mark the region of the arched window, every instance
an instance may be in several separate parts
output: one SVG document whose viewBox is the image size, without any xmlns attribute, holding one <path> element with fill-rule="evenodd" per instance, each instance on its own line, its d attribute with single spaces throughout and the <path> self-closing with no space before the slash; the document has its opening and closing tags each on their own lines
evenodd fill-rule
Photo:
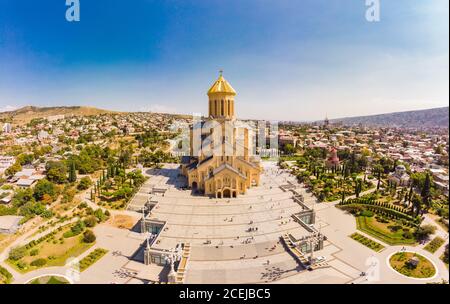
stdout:
<svg viewBox="0 0 450 304">
<path fill-rule="evenodd" d="M 228 100 L 228 115 L 231 116 L 231 102 L 232 101 Z"/>
<path fill-rule="evenodd" d="M 217 108 L 218 110 L 217 100 L 214 100 L 214 115 L 217 115 Z"/>
<path fill-rule="evenodd" d="M 221 100 L 221 115 L 224 116 L 224 100 Z"/>
</svg>

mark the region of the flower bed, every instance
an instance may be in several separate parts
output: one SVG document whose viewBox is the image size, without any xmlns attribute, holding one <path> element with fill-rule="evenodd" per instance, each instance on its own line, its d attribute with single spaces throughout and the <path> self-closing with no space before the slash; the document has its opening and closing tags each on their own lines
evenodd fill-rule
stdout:
<svg viewBox="0 0 450 304">
<path fill-rule="evenodd" d="M 349 236 L 352 238 L 352 239 L 375 251 L 378 252 L 384 249 L 385 247 L 382 245 L 356 232 Z"/>
<path fill-rule="evenodd" d="M 424 248 L 426 250 L 432 253 L 434 253 L 444 244 L 445 240 L 439 237 L 435 237 L 434 239 L 427 244 Z"/>
</svg>

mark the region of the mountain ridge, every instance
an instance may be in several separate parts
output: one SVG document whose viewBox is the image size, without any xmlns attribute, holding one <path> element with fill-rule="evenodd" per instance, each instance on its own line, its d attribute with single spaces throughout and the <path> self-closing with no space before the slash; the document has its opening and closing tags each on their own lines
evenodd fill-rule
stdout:
<svg viewBox="0 0 450 304">
<path fill-rule="evenodd" d="M 449 121 L 449 106 L 419 110 L 413 110 L 369 115 L 346 117 L 330 119 L 330 123 L 341 123 L 349 126 L 362 124 L 368 126 L 386 126 L 431 128 L 435 127 L 442 128 L 448 127 Z M 33 119 L 38 118 L 43 118 L 56 115 L 79 116 L 86 116 L 104 114 L 119 114 L 128 112 L 123 112 L 101 109 L 89 106 L 65 106 L 43 107 L 33 106 L 29 105 L 15 110 L 0 112 L 0 121 L 7 122 L 11 122 L 14 124 L 22 124 L 27 123 Z M 176 117 L 182 114 L 172 114 Z"/>
<path fill-rule="evenodd" d="M 414 110 L 370 115 L 336 118 L 337 119 L 330 119 L 330 123 L 342 123 L 345 125 L 357 125 L 362 124 L 368 126 L 391 126 L 417 128 L 430 128 L 437 127 L 441 128 L 448 127 L 449 121 L 449 106 L 445 107 L 442 107 L 418 110 Z"/>
<path fill-rule="evenodd" d="M 33 119 L 40 118 L 44 118 L 52 116 L 60 115 L 73 116 L 86 116 L 103 114 L 116 113 L 121 113 L 118 112 L 91 107 L 85 106 L 65 106 L 45 107 L 29 106 L 25 106 L 18 109 L 13 110 L 4 112 L 0 112 L 0 121 L 8 122 L 19 125 L 28 123 Z"/>
</svg>

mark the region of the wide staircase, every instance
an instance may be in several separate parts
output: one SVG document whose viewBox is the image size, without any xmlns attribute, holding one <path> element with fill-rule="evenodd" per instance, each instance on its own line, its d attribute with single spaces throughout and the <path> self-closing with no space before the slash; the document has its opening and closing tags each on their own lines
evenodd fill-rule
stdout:
<svg viewBox="0 0 450 304">
<path fill-rule="evenodd" d="M 176 281 L 177 284 L 182 284 L 184 283 L 186 270 L 187 265 L 190 254 L 190 248 L 191 250 L 190 243 L 185 243 L 184 246 L 181 260 L 180 261 L 177 272 Z"/>
<path fill-rule="evenodd" d="M 310 263 L 309 259 L 296 247 L 294 242 L 289 234 L 285 234 L 281 237 L 284 243 L 290 252 L 295 256 L 302 266 L 308 269 L 313 270 L 321 268 L 324 268 L 331 267 L 326 261 L 316 262 Z M 314 237 L 313 243 L 317 242 L 318 241 L 317 237 Z"/>
<path fill-rule="evenodd" d="M 309 266 L 309 261 L 303 253 L 296 247 L 289 234 L 288 235 L 287 233 L 282 236 L 282 239 L 284 243 L 288 249 L 297 259 L 300 263 L 300 264 L 306 268 L 310 267 Z"/>
</svg>

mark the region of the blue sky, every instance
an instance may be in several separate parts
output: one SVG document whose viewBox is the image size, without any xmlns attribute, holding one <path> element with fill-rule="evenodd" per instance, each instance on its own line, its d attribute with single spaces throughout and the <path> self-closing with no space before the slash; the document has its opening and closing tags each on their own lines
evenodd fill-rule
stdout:
<svg viewBox="0 0 450 304">
<path fill-rule="evenodd" d="M 148 110 L 187 113 L 207 111 L 207 90 L 223 68 L 225 77 L 237 91 L 236 108 L 239 117 L 284 120 L 309 120 L 371 114 L 446 106 L 449 98 L 448 77 L 449 72 L 448 47 L 449 0 L 380 0 L 381 8 L 380 22 L 370 23 L 365 20 L 365 0 L 224 0 L 166 1 L 146 0 L 81 0 L 81 21 L 70 23 L 65 20 L 65 0 L 0 0 L 0 110 L 29 105 L 47 106 L 58 105 L 86 105 L 115 110 L 136 111 Z"/>
</svg>

